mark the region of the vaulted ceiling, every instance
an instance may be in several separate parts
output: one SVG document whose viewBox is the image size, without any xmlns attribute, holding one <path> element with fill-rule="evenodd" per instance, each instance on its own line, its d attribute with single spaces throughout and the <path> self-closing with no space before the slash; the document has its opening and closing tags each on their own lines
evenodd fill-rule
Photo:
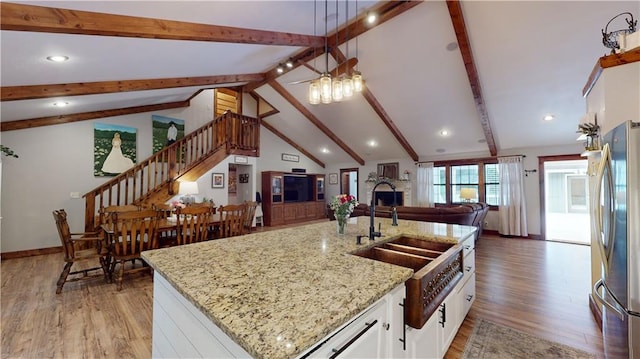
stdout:
<svg viewBox="0 0 640 359">
<path fill-rule="evenodd" d="M 601 30 L 612 17 L 625 11 L 640 15 L 640 1 L 392 1 L 348 1 L 349 48 L 344 41 L 347 37 L 345 2 L 327 1 L 329 58 L 323 54 L 325 27 L 325 1 L 18 1 L 1 3 L 1 71 L 2 101 L 0 110 L 2 131 L 27 130 L 32 127 L 183 106 L 201 89 L 221 87 L 241 87 L 279 111 L 263 119 L 269 129 L 290 140 L 318 163 L 346 163 L 409 157 L 415 160 L 468 153 L 492 155 L 513 148 L 575 144 L 577 123 L 586 110 L 582 90 L 597 59 L 609 52 L 601 43 Z M 325 105 L 308 105 L 306 84 L 293 83 L 319 76 L 310 67 L 322 71 L 335 68 L 338 62 L 355 57 L 366 82 L 366 90 L 346 101 Z M 275 67 L 293 56 L 296 68 L 276 77 Z M 367 27 L 362 20 L 369 10 L 382 15 L 375 26 Z M 70 60 L 60 64 L 47 61 L 45 57 L 58 54 L 68 56 Z M 51 106 L 56 101 L 69 102 L 69 107 Z M 552 113 L 557 119 L 547 122 L 542 118 Z M 623 21 L 610 27 L 626 28 Z M 335 29 L 344 29 L 336 39 Z"/>
</svg>

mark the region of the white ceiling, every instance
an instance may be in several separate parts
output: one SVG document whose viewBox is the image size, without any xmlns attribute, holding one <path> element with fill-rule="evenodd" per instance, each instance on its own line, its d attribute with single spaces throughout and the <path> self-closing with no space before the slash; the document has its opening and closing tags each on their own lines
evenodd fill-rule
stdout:
<svg viewBox="0 0 640 359">
<path fill-rule="evenodd" d="M 612 17 L 626 10 L 640 16 L 640 1 L 463 1 L 462 8 L 492 130 L 499 151 L 523 147 L 575 144 L 577 123 L 586 110 L 581 91 L 598 57 L 609 53 L 601 43 L 601 30 Z M 442 155 L 489 152 L 459 49 L 447 50 L 447 45 L 456 40 L 446 3 L 441 1 L 427 1 L 358 37 L 358 69 L 363 73 L 368 88 L 421 159 Z M 303 48 L 294 46 L 275 46 L 7 31 L 1 31 L 1 86 L 10 86 L 263 73 Z M 29 1 L 24 4 L 313 35 L 313 1 Z M 310 106 L 306 100 L 306 84 L 293 85 L 288 82 L 315 77 L 314 73 L 302 66 L 276 80 L 365 161 L 409 157 L 407 153 L 362 95 L 338 104 Z M 182 88 L 3 102 L 0 111 L 2 122 L 187 100 L 201 87 Z M 255 91 L 280 112 L 264 120 L 326 164 L 350 162 L 352 158 L 318 129 L 269 85 L 263 85 Z M 324 36 L 324 3 L 319 0 L 315 33 Z M 62 64 L 51 63 L 44 58 L 54 53 L 70 56 L 70 61 Z M 357 56 L 353 39 L 348 54 L 344 44 L 340 49 L 349 57 Z M 50 105 L 57 100 L 68 101 L 72 106 L 57 108 Z M 309 64 L 324 71 L 324 56 Z M 329 19 L 335 19 L 335 1 L 329 1 Z M 376 3 L 358 1 L 360 13 Z M 556 120 L 546 123 L 542 118 L 547 112 L 556 115 Z M 339 22 L 343 23 L 344 5 L 339 4 Z M 355 1 L 349 1 L 350 15 L 355 14 Z M 438 135 L 444 128 L 451 134 L 446 137 Z M 378 143 L 377 148 L 367 145 L 372 139 Z M 330 58 L 329 68 L 336 64 Z M 336 26 L 330 22 L 329 32 Z"/>
</svg>

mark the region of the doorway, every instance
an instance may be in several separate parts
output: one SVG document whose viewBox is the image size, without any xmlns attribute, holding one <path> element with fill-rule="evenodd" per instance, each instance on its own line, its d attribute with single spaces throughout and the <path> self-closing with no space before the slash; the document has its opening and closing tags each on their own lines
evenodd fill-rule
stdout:
<svg viewBox="0 0 640 359">
<path fill-rule="evenodd" d="M 344 169 L 340 169 L 340 194 L 348 194 L 353 195 L 357 200 L 358 196 L 358 168 L 348 168 Z"/>
<path fill-rule="evenodd" d="M 540 157 L 541 165 L 541 212 L 543 211 L 541 218 L 542 232 L 545 240 L 583 244 L 590 245 L 589 191 L 587 169 L 588 161 L 578 155 L 558 156 Z"/>
</svg>

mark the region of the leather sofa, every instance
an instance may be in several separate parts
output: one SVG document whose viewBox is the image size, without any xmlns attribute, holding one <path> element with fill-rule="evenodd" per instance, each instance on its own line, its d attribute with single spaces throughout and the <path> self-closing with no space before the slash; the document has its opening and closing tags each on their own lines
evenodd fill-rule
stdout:
<svg viewBox="0 0 640 359">
<path fill-rule="evenodd" d="M 478 228 L 476 235 L 476 241 L 481 234 L 485 217 L 489 209 L 487 203 L 462 203 L 456 205 L 432 207 L 422 207 L 400 206 L 396 207 L 399 219 L 415 220 L 419 221 L 456 224 L 474 226 Z M 370 216 L 370 210 L 368 205 L 360 203 L 354 210 L 351 215 L 352 217 L 361 216 Z M 376 217 L 382 217 L 391 218 L 392 214 L 392 207 L 388 206 L 376 206 L 375 213 Z M 333 211 L 329 209 L 329 219 L 334 220 Z"/>
</svg>

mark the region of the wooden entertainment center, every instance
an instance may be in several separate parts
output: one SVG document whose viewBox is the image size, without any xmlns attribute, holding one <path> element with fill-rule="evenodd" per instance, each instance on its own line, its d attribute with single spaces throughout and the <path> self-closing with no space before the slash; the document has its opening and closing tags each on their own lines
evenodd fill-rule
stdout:
<svg viewBox="0 0 640 359">
<path fill-rule="evenodd" d="M 325 175 L 274 171 L 263 171 L 262 176 L 262 207 L 265 225 L 269 226 L 287 224 L 317 219 L 326 218 L 325 185 Z"/>
</svg>

